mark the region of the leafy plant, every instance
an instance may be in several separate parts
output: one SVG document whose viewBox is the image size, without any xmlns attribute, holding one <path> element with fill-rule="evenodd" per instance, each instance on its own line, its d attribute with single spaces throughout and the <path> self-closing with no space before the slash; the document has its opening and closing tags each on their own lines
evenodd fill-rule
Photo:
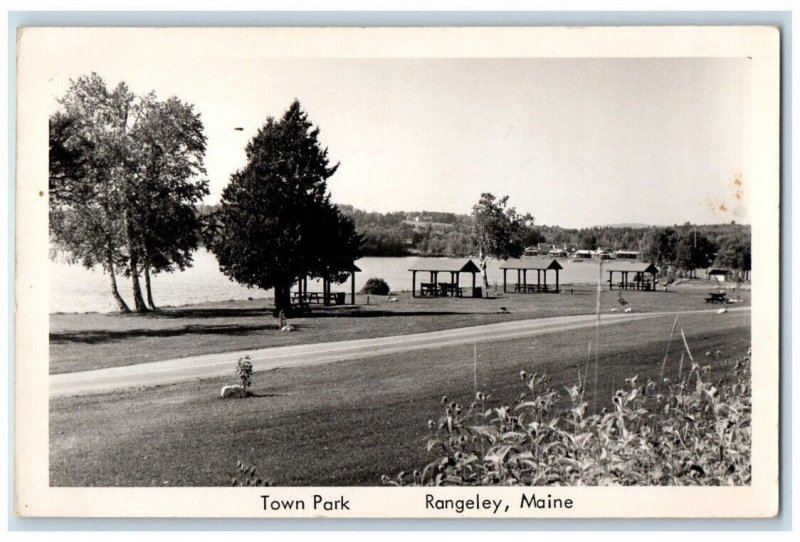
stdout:
<svg viewBox="0 0 800 542">
<path fill-rule="evenodd" d="M 236 471 L 232 479 L 231 486 L 250 487 L 267 487 L 272 485 L 272 481 L 258 477 L 255 467 L 241 461 L 237 461 Z"/>
<path fill-rule="evenodd" d="M 390 291 L 390 287 L 386 281 L 380 278 L 369 278 L 363 287 L 360 293 L 364 294 L 381 295 L 389 295 Z"/>
<path fill-rule="evenodd" d="M 241 393 L 243 397 L 247 396 L 250 387 L 252 383 L 253 366 L 249 355 L 247 355 L 237 361 L 236 373 L 240 380 L 241 389 Z"/>
<path fill-rule="evenodd" d="M 555 413 L 560 395 L 551 385 L 547 375 L 519 373 L 527 391 L 518 398 L 514 407 L 504 406 L 486 408 L 489 397 L 480 391 L 468 407 L 443 396 L 444 414 L 438 421 L 429 420 L 430 437 L 426 447 L 437 456 L 421 470 L 382 477 L 382 483 L 389 485 L 697 485 L 748 485 L 751 480 L 751 418 L 750 357 L 734 360 L 731 375 L 712 385 L 710 366 L 701 367 L 694 363 L 685 377 L 674 383 L 668 378 L 640 383 L 636 376 L 625 380 L 625 386 L 614 393 L 610 406 L 595 414 L 587 413 L 588 402 L 585 397 L 585 377 L 564 390 L 569 400 L 567 410 Z M 712 356 L 721 365 L 719 352 Z"/>
</svg>

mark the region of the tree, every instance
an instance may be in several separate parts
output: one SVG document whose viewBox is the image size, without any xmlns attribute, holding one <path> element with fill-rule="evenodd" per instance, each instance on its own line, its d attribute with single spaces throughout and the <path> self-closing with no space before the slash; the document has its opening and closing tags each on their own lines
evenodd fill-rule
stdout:
<svg viewBox="0 0 800 542">
<path fill-rule="evenodd" d="M 125 158 L 127 154 L 125 135 L 133 96 L 122 82 L 111 92 L 99 76 L 92 74 L 72 82 L 65 96 L 59 102 L 63 109 L 50 117 L 49 225 L 51 242 L 55 252 L 61 252 L 71 261 L 89 268 L 99 265 L 109 274 L 112 294 L 119 309 L 128 313 L 129 308 L 119 294 L 115 277 L 116 269 L 127 265 L 127 256 L 123 251 L 127 240 L 123 216 L 126 200 Z"/>
<path fill-rule="evenodd" d="M 695 270 L 701 268 L 708 268 L 713 260 L 716 248 L 706 236 L 686 227 L 681 230 L 678 234 L 675 246 L 675 264 L 680 268 L 688 272 L 689 275 L 693 275 Z"/>
<path fill-rule="evenodd" d="M 202 226 L 202 218 L 196 209 L 205 195 L 209 194 L 208 181 L 199 178 L 205 171 L 203 164 L 206 140 L 199 114 L 195 113 L 191 105 L 181 102 L 176 96 L 160 103 L 152 93 L 142 98 L 141 113 L 132 130 L 138 167 L 136 187 L 139 196 L 133 200 L 135 208 L 133 214 L 137 241 L 136 248 L 140 251 L 148 304 L 155 310 L 151 282 L 151 273 L 171 272 L 176 268 L 182 270 L 191 265 L 193 252 L 197 250 Z"/>
<path fill-rule="evenodd" d="M 174 98 L 159 103 L 152 93 L 139 99 L 122 82 L 110 92 L 101 77 L 94 73 L 71 82 L 66 94 L 59 102 L 63 109 L 50 118 L 50 231 L 54 249 L 89 268 L 99 264 L 110 276 L 113 294 L 120 311 L 130 310 L 118 293 L 115 275 L 117 268 L 132 280 L 135 309 L 139 312 L 147 310 L 138 275 L 144 270 L 151 307 L 150 269 L 170 272 L 175 266 L 182 269 L 191 263 L 190 253 L 197 248 L 198 217 L 194 207 L 208 191 L 206 182 L 191 180 L 202 171 L 202 159 L 205 149 L 202 125 L 190 106 Z"/>
<path fill-rule="evenodd" d="M 529 214 L 519 215 L 513 207 L 507 207 L 508 195 L 498 199 L 491 193 L 483 193 L 477 205 L 473 207 L 474 228 L 473 233 L 473 242 L 477 250 L 480 268 L 483 280 L 484 290 L 488 296 L 488 280 L 487 271 L 488 261 L 493 258 L 500 259 L 517 258 L 523 255 L 528 228 L 533 222 L 533 217 Z"/>
<path fill-rule="evenodd" d="M 663 228 L 651 227 L 646 232 L 640 243 L 640 251 L 642 259 L 659 266 L 675 264 L 676 259 L 677 232 L 671 228 Z"/>
<path fill-rule="evenodd" d="M 290 287 L 302 277 L 323 278 L 337 282 L 343 280 L 351 270 L 353 261 L 360 256 L 362 240 L 351 220 L 343 215 L 330 201 L 326 181 L 337 171 L 338 165 L 330 166 L 326 150 L 318 140 L 319 130 L 312 125 L 296 100 L 279 120 L 270 117 L 246 147 L 247 165 L 234 174 L 222 194 L 221 205 L 216 215 L 217 233 L 209 246 L 217 258 L 222 272 L 234 280 L 248 286 L 274 290 L 275 312 L 291 310 Z"/>
<path fill-rule="evenodd" d="M 591 231 L 587 231 L 581 234 L 578 244 L 579 248 L 583 250 L 596 250 L 598 245 L 597 237 Z"/>
<path fill-rule="evenodd" d="M 749 235 L 735 234 L 727 237 L 722 240 L 717 256 L 717 263 L 722 267 L 730 269 L 735 272 L 737 279 L 748 280 L 748 276 L 751 269 L 751 243 Z"/>
</svg>

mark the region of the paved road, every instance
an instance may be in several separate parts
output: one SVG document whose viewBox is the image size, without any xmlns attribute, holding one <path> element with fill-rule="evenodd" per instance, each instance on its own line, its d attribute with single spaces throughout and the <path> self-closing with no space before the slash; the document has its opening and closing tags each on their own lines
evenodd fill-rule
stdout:
<svg viewBox="0 0 800 542">
<path fill-rule="evenodd" d="M 574 330 L 593 326 L 597 320 L 595 314 L 523 320 L 406 335 L 323 343 L 295 345 L 237 352 L 203 355 L 96 370 L 50 375 L 50 397 L 106 392 L 123 388 L 162 385 L 214 377 L 232 375 L 236 359 L 247 354 L 251 357 L 255 372 L 282 367 L 323 364 L 337 361 L 469 343 L 519 338 L 556 331 Z M 624 313 L 602 314 L 601 325 L 606 325 L 677 314 L 674 312 L 653 313 Z M 713 309 L 701 311 L 687 311 L 680 313 L 714 313 Z M 731 312 L 749 311 L 748 307 L 727 309 Z"/>
</svg>

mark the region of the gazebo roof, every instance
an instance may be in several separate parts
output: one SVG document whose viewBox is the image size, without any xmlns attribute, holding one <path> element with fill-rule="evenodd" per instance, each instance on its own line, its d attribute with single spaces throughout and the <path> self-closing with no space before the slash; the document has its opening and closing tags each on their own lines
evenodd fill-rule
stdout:
<svg viewBox="0 0 800 542">
<path fill-rule="evenodd" d="M 436 272 L 462 272 L 479 273 L 481 269 L 470 259 L 446 258 L 421 258 L 412 263 L 408 270 L 411 271 Z"/>
<path fill-rule="evenodd" d="M 658 269 L 651 263 L 641 262 L 621 262 L 617 261 L 604 265 L 604 270 L 611 272 L 629 272 L 652 273 L 658 273 Z"/>
<path fill-rule="evenodd" d="M 500 269 L 519 270 L 529 270 L 533 269 L 538 270 L 559 270 L 564 269 L 556 259 L 545 257 L 527 257 L 525 258 L 510 259 L 500 263 Z"/>
</svg>

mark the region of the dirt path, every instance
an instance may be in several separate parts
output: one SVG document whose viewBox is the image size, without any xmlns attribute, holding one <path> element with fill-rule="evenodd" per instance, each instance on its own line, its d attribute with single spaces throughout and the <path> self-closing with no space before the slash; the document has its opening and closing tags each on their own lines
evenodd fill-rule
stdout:
<svg viewBox="0 0 800 542">
<path fill-rule="evenodd" d="M 50 397 L 105 392 L 122 388 L 155 386 L 189 381 L 199 379 L 233 375 L 236 360 L 246 354 L 250 356 L 256 372 L 278 368 L 321 364 L 343 360 L 424 349 L 437 348 L 464 343 L 492 341 L 517 338 L 558 331 L 564 331 L 594 326 L 596 321 L 596 315 L 578 315 L 506 322 L 417 334 L 268 348 L 257 350 L 227 352 L 88 371 L 49 375 Z M 643 319 L 660 317 L 677 314 L 672 312 L 602 314 L 602 326 Z M 679 314 L 714 313 L 714 309 L 713 310 L 685 311 Z M 749 307 L 727 309 L 731 312 L 750 311 Z"/>
</svg>

